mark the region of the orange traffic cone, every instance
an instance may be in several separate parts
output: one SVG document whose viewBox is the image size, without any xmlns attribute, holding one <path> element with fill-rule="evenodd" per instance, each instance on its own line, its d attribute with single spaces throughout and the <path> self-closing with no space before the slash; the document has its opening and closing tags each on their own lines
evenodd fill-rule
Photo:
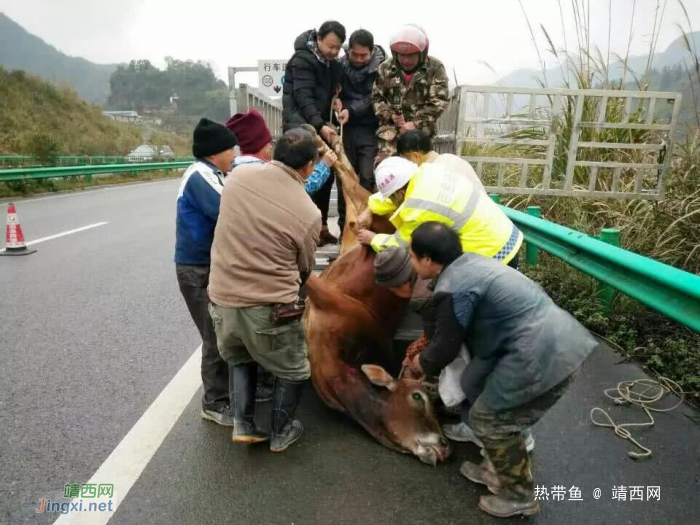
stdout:
<svg viewBox="0 0 700 525">
<path fill-rule="evenodd" d="M 16 211 L 15 205 L 13 203 L 9 203 L 7 209 L 6 247 L 5 251 L 0 251 L 0 256 L 23 255 L 33 254 L 37 251 L 34 249 L 29 249 L 25 243 L 24 238 Z"/>
</svg>

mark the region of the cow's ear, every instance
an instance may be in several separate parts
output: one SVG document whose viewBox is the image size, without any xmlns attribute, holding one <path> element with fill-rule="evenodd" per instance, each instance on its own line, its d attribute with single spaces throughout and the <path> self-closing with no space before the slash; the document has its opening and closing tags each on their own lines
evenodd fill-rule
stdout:
<svg viewBox="0 0 700 525">
<path fill-rule="evenodd" d="M 374 385 L 386 387 L 390 390 L 394 390 L 396 387 L 396 382 L 392 376 L 383 368 L 381 366 L 368 364 L 363 364 L 361 368 L 363 372 Z"/>
</svg>

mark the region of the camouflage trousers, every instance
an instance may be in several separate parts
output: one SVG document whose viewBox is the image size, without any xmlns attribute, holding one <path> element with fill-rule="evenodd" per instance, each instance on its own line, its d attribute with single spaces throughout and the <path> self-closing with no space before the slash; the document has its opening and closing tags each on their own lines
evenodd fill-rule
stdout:
<svg viewBox="0 0 700 525">
<path fill-rule="evenodd" d="M 397 149 L 397 142 L 400 135 L 399 129 L 392 126 L 383 126 L 378 129 L 377 135 L 378 139 L 378 148 L 374 163 L 375 167 L 382 161 L 396 153 Z M 421 128 L 421 131 L 429 135 L 433 139 L 435 138 L 436 130 L 433 125 Z"/>
<path fill-rule="evenodd" d="M 525 441 L 521 435 L 522 431 L 531 427 L 562 397 L 579 371 L 575 371 L 563 381 L 543 394 L 524 404 L 505 410 L 496 411 L 489 408 L 481 395 L 471 408 L 469 416 L 469 425 L 484 444 L 486 458 L 491 461 L 502 487 L 501 494 L 504 498 L 522 501 L 532 501 L 534 497 L 534 484 L 531 472 L 531 460 L 525 446 Z"/>
<path fill-rule="evenodd" d="M 396 146 L 397 142 L 396 139 L 390 141 L 380 138 L 378 140 L 378 147 L 377 154 L 374 161 L 375 168 L 380 162 L 393 155 L 396 151 Z"/>
</svg>

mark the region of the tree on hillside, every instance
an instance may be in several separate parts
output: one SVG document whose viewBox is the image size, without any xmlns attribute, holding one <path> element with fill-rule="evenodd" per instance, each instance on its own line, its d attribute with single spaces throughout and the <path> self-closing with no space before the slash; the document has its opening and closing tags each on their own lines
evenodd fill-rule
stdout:
<svg viewBox="0 0 700 525">
<path fill-rule="evenodd" d="M 128 66 L 119 66 L 110 79 L 111 92 L 108 103 L 111 108 L 122 110 L 135 110 L 141 112 L 147 109 L 159 108 L 168 103 L 171 92 L 170 80 L 166 74 L 154 66 L 147 60 L 132 60 Z"/>
<path fill-rule="evenodd" d="M 226 84 L 217 78 L 210 64 L 202 61 L 178 60 L 171 57 L 166 57 L 166 73 L 175 92 L 179 98 L 179 111 L 180 115 L 197 116 L 205 116 L 219 121 L 226 120 L 229 116 L 228 93 Z"/>
<path fill-rule="evenodd" d="M 668 66 L 664 67 L 660 73 L 659 90 L 664 91 L 672 91 L 685 82 L 688 78 L 684 66 L 680 64 L 669 67 Z"/>
<path fill-rule="evenodd" d="M 133 61 L 127 66 L 120 66 L 113 74 L 110 82 L 112 91 L 109 101 L 110 107 L 114 109 L 131 109 L 141 112 L 145 110 L 159 110 L 169 108 L 169 98 L 174 95 L 178 96 L 177 116 L 205 117 L 224 122 L 229 116 L 228 90 L 225 83 L 217 78 L 210 64 L 202 61 L 180 60 L 167 56 L 165 71 L 161 71 L 146 60 Z"/>
<path fill-rule="evenodd" d="M 184 61 L 168 56 L 165 59 L 167 65 L 165 72 L 173 87 L 177 90 L 178 96 L 185 98 L 202 95 L 208 91 L 226 87 L 225 83 L 217 79 L 211 65 L 202 61 L 194 61 L 190 60 Z"/>
</svg>

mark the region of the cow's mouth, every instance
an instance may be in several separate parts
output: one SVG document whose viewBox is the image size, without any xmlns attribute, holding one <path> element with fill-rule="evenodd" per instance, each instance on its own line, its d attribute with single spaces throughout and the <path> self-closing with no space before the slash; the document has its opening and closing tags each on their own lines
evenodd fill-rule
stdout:
<svg viewBox="0 0 700 525">
<path fill-rule="evenodd" d="M 448 442 L 440 436 L 436 443 L 418 442 L 416 447 L 413 453 L 424 463 L 436 466 L 438 462 L 443 462 L 448 458 L 451 452 L 451 449 Z"/>
</svg>

